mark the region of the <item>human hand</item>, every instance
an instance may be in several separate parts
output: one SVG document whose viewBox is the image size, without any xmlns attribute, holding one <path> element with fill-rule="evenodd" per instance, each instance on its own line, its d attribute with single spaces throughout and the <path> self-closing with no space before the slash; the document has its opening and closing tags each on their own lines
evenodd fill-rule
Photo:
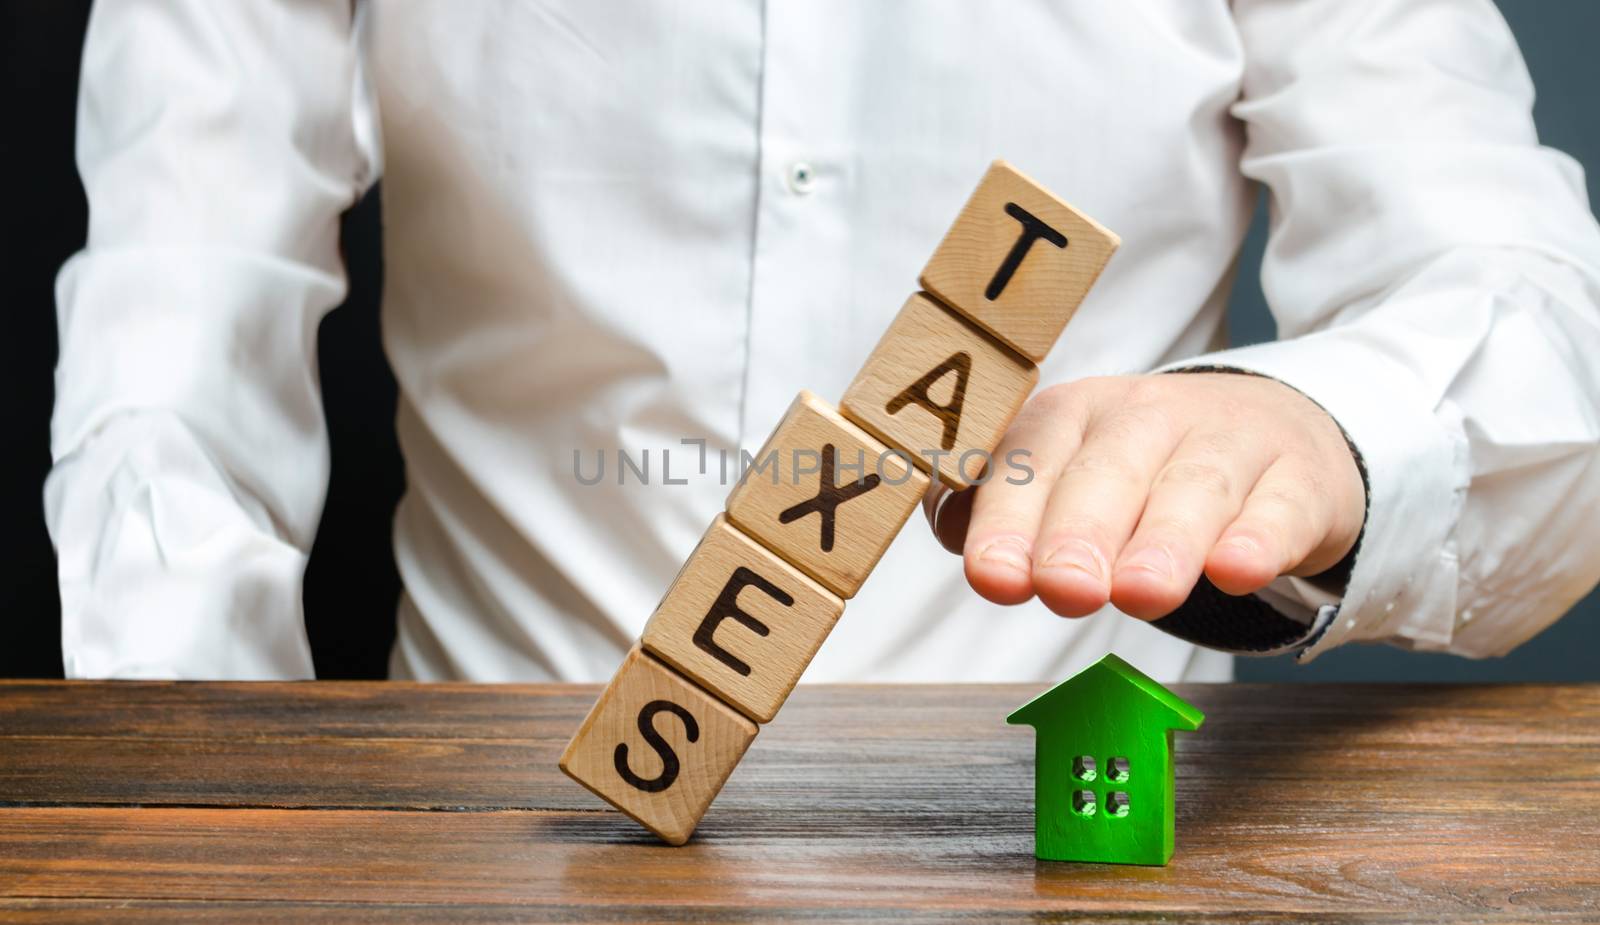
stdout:
<svg viewBox="0 0 1600 925">
<path fill-rule="evenodd" d="M 993 458 L 1007 461 L 1014 450 L 1025 450 L 1035 477 L 999 469 L 985 485 L 949 498 L 940 514 L 937 533 L 947 549 L 963 552 L 968 583 L 984 598 L 999 604 L 1019 604 L 1037 595 L 1054 613 L 1074 617 L 1089 615 L 1109 602 L 1125 613 L 1150 621 L 1168 614 L 1186 600 L 1203 572 L 1224 593 L 1240 595 L 1258 590 L 1282 574 L 1312 576 L 1334 566 L 1351 550 L 1363 526 L 1366 501 L 1362 477 L 1337 423 L 1303 394 L 1273 379 L 1234 373 L 1188 373 L 1087 379 L 1042 390 L 1021 410 Z"/>
</svg>

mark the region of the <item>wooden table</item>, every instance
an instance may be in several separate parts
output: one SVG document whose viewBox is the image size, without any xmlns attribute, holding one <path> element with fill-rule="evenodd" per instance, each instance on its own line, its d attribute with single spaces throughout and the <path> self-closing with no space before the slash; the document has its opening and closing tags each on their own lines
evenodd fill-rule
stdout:
<svg viewBox="0 0 1600 925">
<path fill-rule="evenodd" d="M 1003 715 L 1036 691 L 1031 686 L 803 687 L 759 738 L 688 847 L 666 848 L 558 774 L 556 755 L 597 692 L 595 687 L 365 684 L 212 684 L 0 682 L 0 919 L 11 921 L 489 922 L 494 921 L 990 920 L 995 918 L 1161 920 L 1189 915 L 1223 921 L 1600 920 L 1600 686 L 1178 686 L 1209 717 L 1202 731 L 1179 740 L 1177 855 L 1167 869 L 1037 863 L 1032 856 L 1032 730 L 1003 725 Z"/>
</svg>

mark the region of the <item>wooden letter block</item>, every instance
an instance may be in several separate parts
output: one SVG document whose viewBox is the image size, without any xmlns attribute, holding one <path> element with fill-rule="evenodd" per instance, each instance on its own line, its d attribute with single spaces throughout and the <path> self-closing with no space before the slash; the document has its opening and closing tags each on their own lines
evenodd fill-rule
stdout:
<svg viewBox="0 0 1600 925">
<path fill-rule="evenodd" d="M 757 734 L 758 726 L 634 647 L 569 744 L 558 764 L 569 776 L 671 844 L 683 845 Z"/>
<path fill-rule="evenodd" d="M 840 406 L 847 417 L 881 439 L 909 453 L 919 466 L 934 472 L 954 488 L 964 488 L 978 478 L 1011 421 L 1037 382 L 1039 370 L 920 292 L 910 297 L 845 393 Z"/>
<path fill-rule="evenodd" d="M 645 649 L 758 722 L 771 721 L 843 611 L 844 601 L 731 525 L 724 515 L 718 515 L 675 579 L 646 626 L 642 641 Z"/>
<path fill-rule="evenodd" d="M 1003 161 L 995 161 L 922 272 L 923 287 L 1035 363 L 1042 361 L 1120 243 L 1117 236 L 1075 209 Z"/>
<path fill-rule="evenodd" d="M 812 393 L 802 391 L 758 454 L 755 465 L 727 499 L 728 518 L 738 527 L 843 598 L 853 597 L 927 490 L 930 479 L 908 463 L 905 458 L 865 433 Z"/>
</svg>

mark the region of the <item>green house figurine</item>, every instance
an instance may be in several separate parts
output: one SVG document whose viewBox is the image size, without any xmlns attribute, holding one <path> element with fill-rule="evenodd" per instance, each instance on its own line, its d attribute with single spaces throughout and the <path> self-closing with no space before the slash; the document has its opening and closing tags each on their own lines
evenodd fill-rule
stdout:
<svg viewBox="0 0 1600 925">
<path fill-rule="evenodd" d="M 1174 851 L 1174 789 L 1173 730 L 1195 731 L 1203 723 L 1204 714 L 1112 653 L 1029 702 L 1008 716 L 1007 722 L 1035 727 L 1036 857 L 1045 860 L 1165 865 Z"/>
</svg>

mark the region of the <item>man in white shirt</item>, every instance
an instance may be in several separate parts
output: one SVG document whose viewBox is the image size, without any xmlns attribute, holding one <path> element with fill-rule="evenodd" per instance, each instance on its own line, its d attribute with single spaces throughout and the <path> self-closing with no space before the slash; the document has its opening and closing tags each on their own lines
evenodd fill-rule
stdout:
<svg viewBox="0 0 1600 925">
<path fill-rule="evenodd" d="M 78 155 L 91 209 L 90 241 L 58 280 L 61 351 L 46 515 L 59 552 L 65 665 L 69 676 L 304 678 L 312 669 L 298 598 L 329 470 L 314 361 L 316 323 L 344 294 L 337 216 L 381 175 L 384 181 L 385 345 L 401 388 L 398 424 L 409 484 L 394 523 L 403 594 L 392 675 L 426 679 L 601 680 L 609 675 L 729 488 L 698 451 L 754 452 L 799 389 L 840 395 L 988 161 L 1002 155 L 1120 234 L 1125 243 L 1041 369 L 1041 390 L 1007 439 L 1030 448 L 1039 479 L 1019 488 L 997 481 L 949 509 L 972 589 L 925 528 L 904 531 L 811 667 L 808 680 L 1056 680 L 1113 648 L 1160 680 L 1227 678 L 1230 650 L 1317 652 L 1363 639 L 1482 656 L 1504 653 L 1555 619 L 1600 578 L 1594 498 L 1600 483 L 1600 239 L 1575 162 L 1536 143 L 1528 75 L 1491 0 L 1138 0 L 1134 2 L 592 3 L 109 0 L 96 6 L 84 55 Z M 1262 275 L 1281 341 L 1217 353 L 1234 261 L 1250 215 L 1255 180 L 1270 190 L 1274 225 Z M 654 479 L 579 479 L 578 460 L 651 451 Z"/>
</svg>

